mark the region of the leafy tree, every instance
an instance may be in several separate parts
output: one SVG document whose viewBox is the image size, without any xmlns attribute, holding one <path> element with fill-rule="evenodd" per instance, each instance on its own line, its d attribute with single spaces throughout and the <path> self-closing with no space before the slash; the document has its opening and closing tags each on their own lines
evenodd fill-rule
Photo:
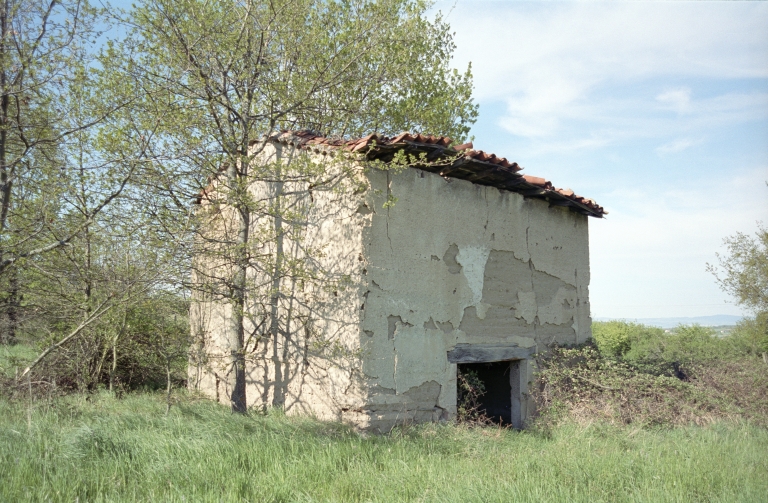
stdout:
<svg viewBox="0 0 768 503">
<path fill-rule="evenodd" d="M 725 238 L 724 243 L 728 250 L 726 255 L 717 254 L 719 267 L 708 264 L 707 268 L 714 276 L 722 289 L 736 298 L 738 303 L 757 313 L 768 313 L 768 229 L 760 225 L 754 237 L 741 233 Z"/>
<path fill-rule="evenodd" d="M 128 14 L 133 33 L 118 49 L 123 54 L 119 75 L 133 75 L 132 87 L 147 91 L 126 122 L 153 129 L 153 134 L 143 134 L 154 152 L 164 152 L 166 160 L 153 164 L 152 184 L 168 198 L 157 209 L 166 230 L 189 209 L 184 203 L 206 186 L 205 180 L 217 176 L 221 204 L 232 210 L 226 218 L 231 230 L 221 237 L 197 233 L 198 252 L 207 247 L 211 258 L 222 264 L 216 276 L 200 269 L 193 287 L 204 295 L 215 296 L 230 306 L 233 313 L 227 330 L 229 359 L 226 379 L 233 411 L 245 411 L 246 299 L 257 290 L 247 283 L 248 268 L 257 267 L 273 279 L 265 297 L 253 301 L 263 306 L 265 317 L 256 324 L 267 327 L 275 337 L 280 330 L 277 312 L 284 278 L 302 272 L 301 265 L 285 260 L 281 243 L 299 216 L 283 194 L 257 202 L 248 189 L 258 182 L 311 184 L 315 187 L 338 187 L 340 180 L 307 163 L 265 165 L 260 158 L 270 135 L 279 130 L 311 130 L 329 136 L 357 135 L 373 131 L 390 134 L 409 129 L 465 137 L 478 111 L 471 99 L 471 70 L 460 73 L 448 67 L 454 46 L 448 25 L 438 16 L 433 22 L 425 17 L 430 4 L 422 0 L 305 0 L 245 1 L 150 0 Z M 268 227 L 253 228 L 259 217 L 266 217 Z M 265 241 L 274 244 L 254 253 Z"/>
<path fill-rule="evenodd" d="M 760 224 L 754 237 L 741 233 L 723 239 L 728 251 L 723 257 L 718 253 L 719 268 L 707 263 L 707 269 L 712 273 L 723 290 L 736 298 L 738 303 L 751 310 L 756 316 L 741 321 L 734 330 L 732 338 L 747 353 L 762 354 L 764 360 L 768 363 L 768 230 Z"/>
<path fill-rule="evenodd" d="M 0 342 L 13 343 L 23 317 L 23 299 L 26 277 L 37 257 L 62 249 L 93 225 L 99 213 L 117 198 L 133 174 L 132 167 L 100 155 L 91 138 L 83 138 L 98 128 L 108 115 L 126 104 L 95 92 L 92 48 L 102 12 L 92 7 L 84 0 L 5 0 L 0 3 L 0 297 L 3 319 Z M 82 189 L 87 186 L 89 197 L 82 200 Z"/>
</svg>

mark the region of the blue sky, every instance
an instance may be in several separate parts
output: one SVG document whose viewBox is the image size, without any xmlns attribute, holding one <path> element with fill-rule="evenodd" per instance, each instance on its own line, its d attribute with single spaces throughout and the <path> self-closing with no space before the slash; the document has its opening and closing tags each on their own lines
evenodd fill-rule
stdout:
<svg viewBox="0 0 768 503">
<path fill-rule="evenodd" d="M 768 222 L 768 2 L 529 2 L 454 0 L 437 3 L 455 32 L 455 65 L 462 69 L 471 60 L 481 116 L 472 131 L 475 147 L 518 161 L 526 173 L 543 177 L 600 202 L 610 213 L 605 220 L 590 219 L 591 299 L 593 316 L 631 318 L 743 314 L 730 297 L 720 291 L 705 267 L 724 251 L 722 239 L 739 231 L 753 234 L 759 221 Z"/>
<path fill-rule="evenodd" d="M 722 239 L 737 232 L 755 234 L 758 221 L 768 222 L 768 2 L 539 2 L 450 0 L 436 2 L 455 32 L 455 65 L 462 70 L 472 61 L 480 117 L 472 131 L 475 147 L 518 162 L 527 174 L 546 177 L 555 184 L 596 200 L 610 212 L 605 220 L 590 219 L 591 297 L 592 316 L 638 318 L 743 314 L 704 268 L 723 250 Z M 118 0 L 115 4 L 126 7 L 130 0 Z"/>
</svg>

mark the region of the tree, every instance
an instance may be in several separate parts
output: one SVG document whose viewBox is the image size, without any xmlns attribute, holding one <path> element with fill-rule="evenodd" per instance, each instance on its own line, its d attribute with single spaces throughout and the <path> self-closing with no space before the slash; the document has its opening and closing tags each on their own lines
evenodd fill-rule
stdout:
<svg viewBox="0 0 768 503">
<path fill-rule="evenodd" d="M 722 289 L 736 298 L 738 303 L 756 313 L 768 313 L 768 229 L 759 224 L 755 237 L 740 233 L 723 239 L 728 251 L 726 255 L 717 254 L 720 268 L 707 263 L 707 270 L 713 274 Z"/>
<path fill-rule="evenodd" d="M 471 73 L 452 70 L 449 65 L 454 46 L 448 25 L 438 16 L 433 22 L 427 19 L 428 2 L 421 0 L 303 0 L 245 1 L 152 0 L 129 13 L 133 32 L 123 47 L 123 70 L 133 75 L 136 88 L 149 90 L 136 113 L 153 118 L 149 123 L 161 125 L 151 140 L 154 151 L 165 151 L 167 162 L 158 163 L 152 179 L 168 197 L 167 215 L 188 210 L 182 203 L 205 187 L 204 180 L 218 176 L 218 190 L 223 204 L 232 209 L 232 231 L 214 246 L 216 259 L 226 261 L 226 275 L 205 278 L 191 286 L 204 294 L 220 296 L 233 310 L 228 330 L 229 366 L 226 377 L 233 411 L 245 411 L 245 344 L 246 300 L 250 289 L 246 274 L 256 261 L 272 277 L 274 286 L 263 303 L 271 332 L 277 337 L 277 308 L 281 295 L 281 278 L 290 273 L 279 244 L 291 226 L 291 210 L 281 196 L 256 202 L 248 190 L 255 182 L 266 181 L 279 184 L 298 181 L 338 185 L 310 166 L 265 165 L 257 161 L 274 131 L 307 129 L 329 136 L 359 135 L 373 131 L 390 134 L 409 129 L 465 137 L 478 112 L 471 98 Z M 271 230 L 253 234 L 254 223 L 262 215 L 271 222 Z M 275 242 L 266 255 L 251 254 L 261 239 Z M 196 242 L 215 242 L 210 236 L 198 234 Z"/>
<path fill-rule="evenodd" d="M 725 255 L 717 254 L 719 267 L 707 263 L 707 270 L 713 274 L 722 290 L 734 296 L 739 304 L 752 311 L 755 317 L 741 320 L 734 330 L 734 341 L 741 346 L 744 351 L 763 355 L 763 359 L 768 363 L 768 229 L 759 223 L 758 230 L 754 237 L 741 233 L 723 239 L 728 251 Z"/>
<path fill-rule="evenodd" d="M 132 166 L 99 155 L 98 149 L 83 151 L 84 143 L 94 143 L 81 137 L 97 129 L 110 114 L 127 103 L 114 101 L 94 91 L 93 45 L 102 12 L 93 8 L 84 0 L 3 0 L 0 4 L 0 293 L 4 324 L 0 332 L 0 342 L 13 343 L 21 320 L 24 275 L 31 265 L 25 262 L 66 246 L 94 223 L 98 214 L 118 197 L 133 174 Z M 79 199 L 77 187 L 84 187 L 83 181 L 90 187 L 88 200 Z M 94 180 L 99 180 L 98 187 L 89 186 Z"/>
</svg>

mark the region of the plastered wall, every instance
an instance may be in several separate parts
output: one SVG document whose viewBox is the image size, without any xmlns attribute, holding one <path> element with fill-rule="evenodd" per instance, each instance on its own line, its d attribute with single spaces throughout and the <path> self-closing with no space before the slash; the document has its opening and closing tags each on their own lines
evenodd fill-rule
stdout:
<svg viewBox="0 0 768 503">
<path fill-rule="evenodd" d="M 281 334 L 263 333 L 258 343 L 248 348 L 247 394 L 249 407 L 282 406 L 289 413 L 311 414 L 321 418 L 346 421 L 370 430 L 387 431 L 400 422 L 449 420 L 456 414 L 456 365 L 448 362 L 447 353 L 459 344 L 486 344 L 545 350 L 550 343 L 574 344 L 591 336 L 588 294 L 589 274 L 587 217 L 512 193 L 409 168 L 399 173 L 371 169 L 352 184 L 319 191 L 297 183 L 287 188 L 297 213 L 303 214 L 300 235 L 286 235 L 281 247 L 293 260 L 306 262 L 320 281 L 300 281 L 287 276 L 280 280 L 285 297 L 279 307 Z M 190 383 L 210 396 L 228 404 L 228 390 L 223 388 L 221 358 L 226 352 L 221 328 L 230 314 L 226 302 L 197 300 L 191 309 L 193 330 L 205 344 L 206 364 L 190 365 Z M 266 150 L 264 160 L 289 159 L 297 153 L 290 144 L 277 144 Z M 255 332 L 262 313 L 257 290 L 250 302 L 253 317 L 246 330 Z M 257 200 L 268 200 L 275 191 L 274 185 L 262 184 L 251 188 Z M 249 273 L 252 284 L 269 284 L 269 267 Z M 267 217 L 254 222 L 254 236 L 275 224 Z M 274 242 L 266 241 L 259 251 L 275 253 Z M 326 157 L 314 152 L 313 158 L 322 163 Z M 384 204 L 393 196 L 395 204 Z"/>
<path fill-rule="evenodd" d="M 365 301 L 361 345 L 364 350 L 363 372 L 370 385 L 367 402 L 358 414 L 367 417 L 369 427 L 385 431 L 398 421 L 447 419 L 456 413 L 456 365 L 449 363 L 445 355 L 459 343 L 509 345 L 541 351 L 552 343 L 571 344 L 585 341 L 591 335 L 588 294 L 589 274 L 587 217 L 512 193 L 440 176 L 413 168 L 396 175 L 381 171 L 370 172 L 373 215 L 370 227 L 364 230 L 366 269 L 361 294 Z M 398 199 L 392 207 L 384 208 L 384 203 L 390 195 Z"/>
<path fill-rule="evenodd" d="M 283 407 L 287 413 L 310 414 L 322 419 L 343 420 L 343 411 L 360 407 L 367 393 L 360 369 L 360 310 L 359 287 L 364 267 L 361 229 L 370 226 L 372 211 L 366 207 L 366 196 L 357 185 L 366 179 L 348 175 L 336 177 L 324 176 L 327 183 L 314 185 L 302 180 L 282 184 L 259 182 L 249 188 L 253 201 L 249 250 L 253 265 L 248 270 L 247 318 L 245 323 L 246 341 L 246 396 L 248 407 L 258 409 L 274 406 Z M 209 396 L 227 405 L 232 391 L 226 377 L 229 370 L 224 329 L 232 314 L 224 293 L 221 298 L 204 300 L 196 296 L 191 309 L 192 332 L 200 343 L 199 356 L 190 362 L 190 384 Z M 257 161 L 263 165 L 281 163 L 295 167 L 306 154 L 289 143 L 270 143 Z M 214 260 L 201 256 L 197 266 L 207 272 L 218 269 Z M 210 224 L 218 227 L 236 228 L 225 216 Z M 316 162 L 330 162 L 331 156 L 315 153 L 310 156 Z M 293 174 L 285 178 L 303 178 Z"/>
</svg>

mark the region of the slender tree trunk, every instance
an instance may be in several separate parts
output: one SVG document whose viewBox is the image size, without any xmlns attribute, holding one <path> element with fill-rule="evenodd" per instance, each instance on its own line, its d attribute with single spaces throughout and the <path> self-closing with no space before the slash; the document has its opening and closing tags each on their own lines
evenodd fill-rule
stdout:
<svg viewBox="0 0 768 503">
<path fill-rule="evenodd" d="M 9 5 L 7 0 L 0 4 L 1 10 L 0 15 L 0 233 L 5 233 L 10 202 L 12 182 L 7 164 L 8 150 L 8 112 L 10 101 L 8 86 L 8 78 L 6 70 L 8 56 L 7 51 Z"/>
<path fill-rule="evenodd" d="M 166 365 L 167 387 L 167 399 L 166 416 L 170 412 L 171 406 L 171 393 L 172 389 L 171 372 L 171 360 L 169 355 L 165 356 Z"/>
<path fill-rule="evenodd" d="M 228 358 L 229 367 L 227 377 L 232 412 L 245 413 L 247 409 L 245 380 L 244 329 L 244 322 L 248 257 L 248 246 L 250 221 L 250 209 L 247 203 L 247 184 L 241 182 L 246 179 L 248 167 L 247 157 L 243 155 L 241 163 L 231 163 L 227 171 L 230 188 L 230 196 L 234 196 L 234 207 L 238 230 L 235 244 L 234 271 L 232 283 L 231 314 L 230 323 L 227 329 L 227 337 L 229 353 Z"/>
<path fill-rule="evenodd" d="M 92 292 L 92 272 L 91 268 L 92 260 L 90 225 L 86 225 L 83 229 L 83 235 L 85 243 L 85 255 L 84 260 L 85 264 L 84 271 L 85 275 L 84 280 L 85 285 L 84 290 L 85 312 L 84 319 L 88 318 L 91 312 Z M 85 175 L 85 169 L 83 159 L 82 134 L 78 134 L 81 141 L 79 143 L 79 159 L 78 157 L 80 172 L 80 196 L 82 207 L 81 211 L 84 217 L 87 218 L 88 210 L 88 193 L 86 188 Z"/>
<path fill-rule="evenodd" d="M 282 262 L 284 250 L 283 243 L 283 223 L 281 205 L 281 199 L 283 186 L 281 182 L 276 182 L 275 202 L 273 206 L 273 217 L 275 237 L 275 261 L 272 282 L 272 293 L 270 299 L 271 316 L 270 325 L 270 332 L 272 336 L 273 352 L 273 361 L 275 376 L 274 392 L 272 406 L 283 407 L 285 402 L 284 381 L 283 377 L 282 360 L 278 349 L 282 340 L 280 336 L 279 304 L 280 298 L 280 289 L 282 270 Z M 279 180 L 280 174 L 275 177 Z"/>
<path fill-rule="evenodd" d="M 9 289 L 5 300 L 6 306 L 5 312 L 6 322 L 0 332 L 0 343 L 8 345 L 12 345 L 16 343 L 17 332 L 19 324 L 19 319 L 18 321 L 20 303 L 19 294 L 19 288 L 18 271 L 14 266 L 9 272 Z"/>
<path fill-rule="evenodd" d="M 108 357 L 109 351 L 109 346 L 105 344 L 102 349 L 100 358 L 94 372 L 92 377 L 92 381 L 95 387 L 100 381 L 101 374 Z"/>
<path fill-rule="evenodd" d="M 7 164 L 8 134 L 8 112 L 10 101 L 6 69 L 8 55 L 7 54 L 8 20 L 9 8 L 8 1 L 4 0 L 0 6 L 0 66 L 0 236 L 4 236 L 6 231 L 8 214 L 10 205 L 12 182 Z M 7 344 L 15 344 L 17 323 L 16 298 L 18 294 L 18 280 L 15 269 L 12 269 L 6 300 L 5 322 L 1 328 L 0 337 L 0 343 Z M 0 262 L 4 257 L 6 251 L 0 247 Z"/>
<path fill-rule="evenodd" d="M 112 363 L 110 371 L 109 380 L 109 389 L 110 393 L 114 393 L 114 379 L 116 371 L 117 364 L 117 360 L 116 339 L 112 345 Z"/>
</svg>

